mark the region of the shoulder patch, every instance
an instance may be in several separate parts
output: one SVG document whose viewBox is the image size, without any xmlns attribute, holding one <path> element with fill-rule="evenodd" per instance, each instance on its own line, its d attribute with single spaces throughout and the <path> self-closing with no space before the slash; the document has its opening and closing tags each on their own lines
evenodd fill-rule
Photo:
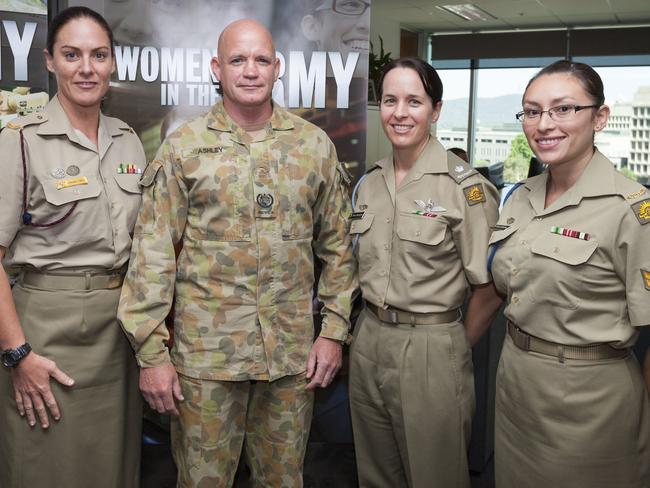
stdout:
<svg viewBox="0 0 650 488">
<path fill-rule="evenodd" d="M 482 183 L 477 183 L 463 188 L 463 192 L 467 201 L 468 205 L 472 206 L 486 201 L 486 197 L 484 189 Z"/>
<path fill-rule="evenodd" d="M 466 179 L 471 176 L 479 172 L 473 168 L 463 160 L 450 151 L 447 151 L 448 173 L 451 178 L 455 180 L 457 184 L 459 184 Z"/>
<path fill-rule="evenodd" d="M 636 217 L 639 221 L 641 225 L 644 225 L 650 223 L 650 198 L 647 198 L 634 204 L 631 207 Z"/>
</svg>

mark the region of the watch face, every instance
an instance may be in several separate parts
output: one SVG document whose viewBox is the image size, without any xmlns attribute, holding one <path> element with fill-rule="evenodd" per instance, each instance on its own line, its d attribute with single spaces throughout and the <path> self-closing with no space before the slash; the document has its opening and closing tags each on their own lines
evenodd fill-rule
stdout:
<svg viewBox="0 0 650 488">
<path fill-rule="evenodd" d="M 2 353 L 2 364 L 6 367 L 11 368 L 15 366 L 16 365 L 16 361 L 12 354 L 10 354 L 14 351 L 8 351 L 4 353 Z"/>
</svg>

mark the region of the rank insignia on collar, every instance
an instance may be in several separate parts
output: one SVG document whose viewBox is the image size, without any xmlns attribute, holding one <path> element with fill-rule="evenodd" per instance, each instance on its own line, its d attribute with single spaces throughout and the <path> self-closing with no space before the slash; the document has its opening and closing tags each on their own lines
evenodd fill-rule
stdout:
<svg viewBox="0 0 650 488">
<path fill-rule="evenodd" d="M 457 165 L 456 167 L 455 165 L 454 171 L 457 173 L 461 173 L 463 172 L 465 168 L 461 165 Z"/>
<path fill-rule="evenodd" d="M 352 212 L 350 216 L 350 220 L 357 220 L 362 219 L 365 213 L 366 212 L 361 211 L 359 212 Z"/>
<path fill-rule="evenodd" d="M 499 224 L 495 224 L 495 225 L 490 227 L 490 229 L 496 231 L 508 229 L 510 227 L 509 225 Z"/>
<path fill-rule="evenodd" d="M 513 224 L 515 222 L 515 218 L 511 217 L 509 217 L 506 222 L 509 225 Z"/>
<path fill-rule="evenodd" d="M 641 273 L 644 285 L 646 289 L 646 290 L 650 290 L 650 271 L 642 269 L 641 268 Z"/>
<path fill-rule="evenodd" d="M 472 206 L 486 201 L 486 197 L 484 192 L 482 183 L 478 183 L 467 187 L 463 189 L 464 194 L 468 204 Z"/>
<path fill-rule="evenodd" d="M 635 204 L 631 208 L 633 209 L 634 213 L 640 224 L 644 225 L 650 223 L 650 198 L 649 198 Z"/>
</svg>

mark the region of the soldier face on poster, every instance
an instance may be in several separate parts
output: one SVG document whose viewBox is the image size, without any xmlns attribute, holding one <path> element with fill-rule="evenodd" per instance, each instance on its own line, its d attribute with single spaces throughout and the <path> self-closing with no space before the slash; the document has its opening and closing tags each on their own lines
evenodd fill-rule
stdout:
<svg viewBox="0 0 650 488">
<path fill-rule="evenodd" d="M 206 111 L 219 100 L 215 77 L 209 62 L 217 53 L 217 42 L 222 29 L 234 20 L 249 18 L 259 21 L 271 31 L 280 65 L 279 76 L 273 87 L 273 100 L 324 129 L 335 143 L 339 158 L 356 174 L 361 173 L 365 154 L 366 109 L 370 3 L 359 0 L 104 0 L 104 14 L 114 31 L 117 69 L 104 111 L 128 121 L 141 136 L 148 157 L 152 157 L 164 137 L 186 120 Z"/>
<path fill-rule="evenodd" d="M 11 119 L 42 109 L 49 101 L 48 90 L 48 76 L 43 54 L 46 43 L 47 29 L 47 2 L 42 0 L 0 0 L 0 128 L 4 127 Z"/>
</svg>

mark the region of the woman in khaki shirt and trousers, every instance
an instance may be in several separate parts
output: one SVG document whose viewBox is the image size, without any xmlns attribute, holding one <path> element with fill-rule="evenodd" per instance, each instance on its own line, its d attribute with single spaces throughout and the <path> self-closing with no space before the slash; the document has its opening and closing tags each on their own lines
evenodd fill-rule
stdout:
<svg viewBox="0 0 650 488">
<path fill-rule="evenodd" d="M 372 165 L 357 189 L 350 231 L 356 244 L 360 283 L 365 305 L 358 321 L 350 359 L 350 399 L 360 487 L 408 487 L 447 488 L 470 487 L 467 453 L 474 403 L 474 386 L 470 344 L 478 338 L 473 331 L 482 329 L 498 307 L 487 270 L 487 244 L 491 227 L 497 219 L 498 197 L 496 189 L 465 162 L 445 149 L 430 133 L 430 125 L 438 119 L 442 105 L 442 84 L 434 68 L 416 58 L 403 58 L 387 65 L 379 88 L 382 126 L 393 146 L 393 155 Z M 459 310 L 470 293 L 467 317 L 462 323 Z"/>
<path fill-rule="evenodd" d="M 12 121 L 0 134 L 1 163 L 0 256 L 5 259 L 0 270 L 0 345 L 4 366 L 0 372 L 0 484 L 4 488 L 130 488 L 138 486 L 142 410 L 138 386 L 137 366 L 128 343 L 116 319 L 120 289 L 131 246 L 131 233 L 140 201 L 139 172 L 144 169 L 145 155 L 136 134 L 125 123 L 100 113 L 100 104 L 108 89 L 109 79 L 115 67 L 111 32 L 103 17 L 85 7 L 74 7 L 61 12 L 50 24 L 46 54 L 47 68 L 57 76 L 58 93 L 42 112 Z M 17 282 L 11 290 L 6 270 L 10 268 L 17 271 Z"/>
<path fill-rule="evenodd" d="M 650 324 L 650 194 L 644 187 L 622 176 L 593 145 L 594 133 L 605 128 L 610 110 L 604 103 L 603 84 L 597 73 L 588 65 L 561 60 L 546 67 L 529 82 L 523 97 L 523 111 L 517 114 L 532 150 L 549 168 L 543 174 L 526 180 L 510 194 L 490 241 L 494 255 L 491 267 L 497 289 L 507 297 L 508 332 L 497 375 L 495 451 L 496 487 L 503 488 L 538 488 L 570 486 L 574 488 L 648 488 L 650 484 L 650 401 L 637 360 L 630 351 L 639 334 L 640 327 Z"/>
</svg>

